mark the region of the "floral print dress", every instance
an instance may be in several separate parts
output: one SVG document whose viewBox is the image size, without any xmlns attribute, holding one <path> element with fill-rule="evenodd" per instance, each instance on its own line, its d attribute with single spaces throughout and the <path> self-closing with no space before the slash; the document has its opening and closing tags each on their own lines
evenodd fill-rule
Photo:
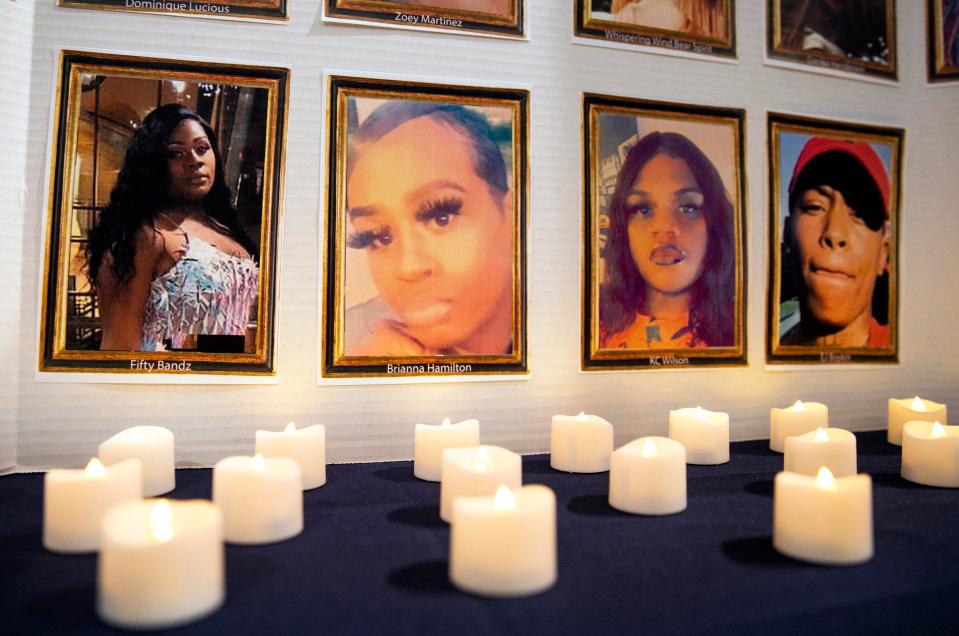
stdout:
<svg viewBox="0 0 959 636">
<path fill-rule="evenodd" d="M 169 270 L 152 281 L 143 324 L 142 351 L 161 351 L 180 348 L 188 335 L 245 335 L 251 314 L 257 301 L 259 272 L 258 265 L 253 259 L 233 256 L 198 238 L 186 235 L 186 252 Z"/>
</svg>

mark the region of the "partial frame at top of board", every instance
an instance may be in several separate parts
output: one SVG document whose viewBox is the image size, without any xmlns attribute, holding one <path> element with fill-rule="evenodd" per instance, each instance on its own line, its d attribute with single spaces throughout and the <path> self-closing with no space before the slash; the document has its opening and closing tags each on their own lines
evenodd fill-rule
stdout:
<svg viewBox="0 0 959 636">
<path fill-rule="evenodd" d="M 291 0 L 57 0 L 58 6 L 65 7 L 98 10 L 166 14 L 184 16 L 283 21 L 289 20 L 288 8 Z"/>
<path fill-rule="evenodd" d="M 324 20 L 335 22 L 360 23 L 371 23 L 387 27 L 440 31 L 460 32 L 464 34 L 527 39 L 525 0 L 324 0 Z"/>
<path fill-rule="evenodd" d="M 574 39 L 586 44 L 593 43 L 601 46 L 632 47 L 649 52 L 695 57 L 715 61 L 736 61 L 735 3 L 731 0 L 664 0 L 652 3 L 635 0 L 575 0 Z"/>
</svg>

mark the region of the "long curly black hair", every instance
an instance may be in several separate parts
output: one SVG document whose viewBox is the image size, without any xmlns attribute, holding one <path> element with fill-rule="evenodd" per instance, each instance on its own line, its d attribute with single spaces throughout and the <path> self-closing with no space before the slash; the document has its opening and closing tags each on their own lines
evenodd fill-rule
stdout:
<svg viewBox="0 0 959 636">
<path fill-rule="evenodd" d="M 127 148 L 123 164 L 107 205 L 88 234 L 87 255 L 88 270 L 95 287 L 100 268 L 107 253 L 111 255 L 110 271 L 122 287 L 133 276 L 137 232 L 146 227 L 153 227 L 157 214 L 177 203 L 171 198 L 167 143 L 172 133 L 182 121 L 189 119 L 198 122 L 209 139 L 216 161 L 215 175 L 211 189 L 203 201 L 204 210 L 212 225 L 241 244 L 252 256 L 256 254 L 255 246 L 239 222 L 236 210 L 233 205 L 231 192 L 225 181 L 223 164 L 215 131 L 203 118 L 182 104 L 170 103 L 158 107 L 146 117 Z"/>
<path fill-rule="evenodd" d="M 620 171 L 610 204 L 610 225 L 605 258 L 609 282 L 604 285 L 600 294 L 600 323 L 604 334 L 611 335 L 626 329 L 643 309 L 646 297 L 646 283 L 635 264 L 628 242 L 628 225 L 631 214 L 626 201 L 641 170 L 651 159 L 660 154 L 682 160 L 687 164 L 704 196 L 704 211 L 708 238 L 702 273 L 691 287 L 689 322 L 696 342 L 703 342 L 708 346 L 730 346 L 734 344 L 735 269 L 736 257 L 734 209 L 717 170 L 701 150 L 686 137 L 677 133 L 655 132 L 644 137 L 630 150 Z"/>
</svg>

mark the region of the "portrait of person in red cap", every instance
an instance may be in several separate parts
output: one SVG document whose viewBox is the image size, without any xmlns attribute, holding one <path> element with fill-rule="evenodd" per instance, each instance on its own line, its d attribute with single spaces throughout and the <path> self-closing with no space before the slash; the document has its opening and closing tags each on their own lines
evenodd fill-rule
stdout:
<svg viewBox="0 0 959 636">
<path fill-rule="evenodd" d="M 788 209 L 783 228 L 783 254 L 782 290 L 795 292 L 795 298 L 781 298 L 780 345 L 838 348 L 887 348 L 890 342 L 888 308 L 891 226 L 890 221 L 890 179 L 883 161 L 870 143 L 826 137 L 812 137 L 806 141 L 797 158 L 788 187 Z"/>
</svg>

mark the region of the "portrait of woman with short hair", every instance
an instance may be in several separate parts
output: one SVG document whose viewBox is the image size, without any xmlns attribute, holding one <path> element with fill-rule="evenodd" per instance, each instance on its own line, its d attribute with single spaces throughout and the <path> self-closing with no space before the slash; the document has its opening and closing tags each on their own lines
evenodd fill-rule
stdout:
<svg viewBox="0 0 959 636">
<path fill-rule="evenodd" d="M 775 194 L 771 222 L 773 230 L 775 294 L 771 298 L 771 356 L 773 360 L 817 360 L 827 362 L 894 359 L 896 352 L 896 238 L 898 234 L 898 181 L 901 131 L 860 126 L 821 125 L 784 116 L 770 115 L 771 164 L 777 168 L 770 182 Z"/>
<path fill-rule="evenodd" d="M 429 360 L 468 363 L 471 371 L 493 366 L 520 368 L 524 357 L 524 307 L 520 228 L 524 217 L 523 172 L 521 109 L 513 94 L 502 97 L 457 99 L 437 89 L 388 95 L 372 86 L 367 89 L 342 89 L 336 102 L 339 106 L 337 159 L 331 180 L 342 185 L 329 218 L 336 256 L 326 282 L 336 290 L 333 305 L 327 304 L 329 342 L 325 348 L 334 372 L 350 373 L 360 367 L 380 368 L 409 367 L 414 373 Z"/>
</svg>

